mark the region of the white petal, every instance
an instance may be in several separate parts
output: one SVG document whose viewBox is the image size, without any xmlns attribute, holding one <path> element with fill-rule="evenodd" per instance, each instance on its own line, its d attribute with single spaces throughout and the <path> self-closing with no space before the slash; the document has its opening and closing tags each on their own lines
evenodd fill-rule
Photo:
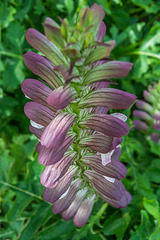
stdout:
<svg viewBox="0 0 160 240">
<path fill-rule="evenodd" d="M 38 124 L 35 122 L 31 120 L 30 122 L 32 126 L 39 129 L 44 128 L 44 126 L 43 126 L 39 124 Z"/>
<path fill-rule="evenodd" d="M 127 116 L 121 113 L 112 113 L 114 114 L 109 114 L 115 117 L 120 119 L 121 120 L 125 122 L 127 121 Z"/>
<path fill-rule="evenodd" d="M 26 95 L 25 96 L 26 98 L 31 99 L 31 98 Z"/>
<path fill-rule="evenodd" d="M 63 193 L 59 199 L 61 199 L 65 197 L 69 191 L 70 187 L 65 191 L 67 192 L 64 192 L 64 195 Z"/>
<path fill-rule="evenodd" d="M 104 178 L 110 182 L 114 183 L 115 182 L 115 178 L 112 178 L 104 176 Z"/>
<path fill-rule="evenodd" d="M 114 151 L 114 149 L 109 152 L 105 154 L 101 154 L 102 165 L 104 166 L 111 162 L 111 157 Z"/>
</svg>

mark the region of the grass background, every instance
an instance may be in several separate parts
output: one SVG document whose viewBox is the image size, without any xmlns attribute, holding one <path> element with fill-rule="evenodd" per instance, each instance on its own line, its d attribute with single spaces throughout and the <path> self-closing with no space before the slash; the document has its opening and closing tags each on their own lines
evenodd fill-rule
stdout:
<svg viewBox="0 0 160 240">
<path fill-rule="evenodd" d="M 102 201 L 95 204 L 92 214 L 87 225 L 81 228 L 76 228 L 72 221 L 64 222 L 59 215 L 54 215 L 51 210 L 51 205 L 43 201 L 42 196 L 43 189 L 39 179 L 44 167 L 38 163 L 35 148 L 37 141 L 29 131 L 29 121 L 24 114 L 23 108 L 27 100 L 21 92 L 20 85 L 24 78 L 35 77 L 23 64 L 23 54 L 29 50 L 33 50 L 25 40 L 25 31 L 31 27 L 43 32 L 43 24 L 45 17 L 50 17 L 57 21 L 57 16 L 66 17 L 72 22 L 72 15 L 83 6 L 91 5 L 95 2 L 102 5 L 106 13 L 104 21 L 107 26 L 107 34 L 104 40 L 116 39 L 116 46 L 111 55 L 112 59 L 134 62 L 133 68 L 128 77 L 116 80 L 120 89 L 136 94 L 141 100 L 143 91 L 151 83 L 160 79 L 160 49 L 159 45 L 160 41 L 160 2 L 151 0 L 87 0 L 11 0 L 3 0 L 0 5 L 0 22 L 1 34 L 0 53 L 1 57 L 0 66 L 1 73 L 0 78 L 0 165 L 1 172 L 0 176 L 1 206 L 1 224 L 0 239 L 41 240 L 65 240 L 69 239 L 78 240 L 110 240 L 114 239 L 121 240 L 138 240 L 143 239 L 160 240 L 160 210 L 159 206 L 160 190 L 159 186 L 160 180 L 160 147 L 149 140 L 147 136 L 135 131 L 131 126 L 132 120 L 131 109 L 124 111 L 129 117 L 128 123 L 131 127 L 130 134 L 124 138 L 122 149 L 123 153 L 121 159 L 128 169 L 127 177 L 123 181 L 127 189 L 132 195 L 133 199 L 130 205 L 124 209 L 115 209 Z"/>
</svg>

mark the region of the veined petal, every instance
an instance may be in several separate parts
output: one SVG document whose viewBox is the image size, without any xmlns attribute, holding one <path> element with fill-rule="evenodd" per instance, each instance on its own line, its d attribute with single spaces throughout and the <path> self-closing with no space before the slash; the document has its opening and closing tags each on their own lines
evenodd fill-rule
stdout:
<svg viewBox="0 0 160 240">
<path fill-rule="evenodd" d="M 117 61 L 110 61 L 94 68 L 90 71 L 89 72 L 84 79 L 84 84 L 86 84 L 86 85 L 91 83 L 100 81 L 104 80 L 108 80 L 110 78 L 118 78 L 127 76 L 133 64 L 132 63 Z"/>
<path fill-rule="evenodd" d="M 145 120 L 152 121 L 152 117 L 147 113 L 143 111 L 138 110 L 134 110 L 133 112 L 133 116 L 134 116 L 143 120 Z"/>
<path fill-rule="evenodd" d="M 70 166 L 71 162 L 73 158 L 74 157 L 64 156 L 62 159 L 53 165 L 50 165 L 46 167 L 41 176 L 40 181 L 41 179 L 41 184 L 47 188 L 51 188 L 57 185 L 57 181 L 62 177 L 63 177 L 65 173 L 66 173 Z"/>
<path fill-rule="evenodd" d="M 139 99 L 136 103 L 136 107 L 143 110 L 147 111 L 147 112 L 152 114 L 154 110 L 153 109 L 151 105 L 144 101 L 140 100 Z"/>
<path fill-rule="evenodd" d="M 101 153 L 106 153 L 110 151 L 112 148 L 113 150 L 113 139 L 112 137 L 108 137 L 103 134 L 99 133 L 95 133 L 91 135 L 82 139 L 79 144 L 81 145 L 79 146 L 85 147 L 89 147 L 91 149 Z"/>
<path fill-rule="evenodd" d="M 142 121 L 138 120 L 134 120 L 133 123 L 134 128 L 138 130 L 144 130 L 144 131 L 148 130 L 148 125 Z"/>
<path fill-rule="evenodd" d="M 27 53 L 23 55 L 25 65 L 31 70 L 34 74 L 39 76 L 47 82 L 51 87 L 56 88 L 63 84 L 62 80 L 58 75 L 58 73 L 54 71 L 54 67 L 53 63 L 49 61 L 49 60 L 42 56 L 33 52 L 27 52 Z"/>
<path fill-rule="evenodd" d="M 48 17 L 45 19 L 44 26 L 44 31 L 46 36 L 48 40 L 53 42 L 55 44 L 61 48 L 64 48 L 64 44 L 65 42 L 61 34 L 60 27 L 54 20 Z"/>
<path fill-rule="evenodd" d="M 74 216 L 82 202 L 85 196 L 85 195 L 88 190 L 89 189 L 85 188 L 84 189 L 79 191 L 76 196 L 72 203 L 66 211 L 62 212 L 62 214 L 61 214 L 63 219 L 66 220 L 68 220 L 72 218 L 73 216 L 74 218 Z"/>
<path fill-rule="evenodd" d="M 77 167 L 73 166 L 71 166 L 64 176 L 59 180 L 57 185 L 55 187 L 51 188 L 45 188 L 43 193 L 43 197 L 45 201 L 52 203 L 58 200 L 62 195 L 63 194 L 64 194 L 70 185 L 72 180 L 73 176 L 75 173 L 77 169 Z"/>
<path fill-rule="evenodd" d="M 71 101 L 76 95 L 76 91 L 71 87 L 67 86 L 67 87 L 60 86 L 62 87 L 60 87 L 52 92 L 50 94 L 47 99 L 47 103 L 53 107 L 57 109 L 64 109 Z"/>
<path fill-rule="evenodd" d="M 121 113 L 112 113 L 114 114 L 109 114 L 120 119 L 125 122 L 127 121 L 127 116 Z"/>
<path fill-rule="evenodd" d="M 40 139 L 45 128 L 43 127 L 44 128 L 39 128 L 33 127 L 31 124 L 29 127 L 30 132 L 35 135 L 38 139 Z"/>
<path fill-rule="evenodd" d="M 103 21 L 102 21 L 100 25 L 96 36 L 95 41 L 100 42 L 102 42 L 106 33 L 106 27 Z"/>
<path fill-rule="evenodd" d="M 96 82 L 91 84 L 92 88 L 92 90 L 96 90 L 104 88 L 108 88 L 110 84 L 109 82 L 105 81 L 98 81 L 100 82 Z"/>
<path fill-rule="evenodd" d="M 64 154 L 72 143 L 73 142 L 73 138 L 70 136 L 66 136 L 66 137 L 62 144 L 61 144 L 59 148 L 55 149 L 43 147 L 39 155 L 38 159 L 40 164 L 42 164 L 46 166 L 55 164 L 56 163 L 61 160 Z"/>
<path fill-rule="evenodd" d="M 47 126 L 52 120 L 55 116 L 55 112 L 54 112 L 48 108 L 38 103 L 34 102 L 28 102 L 24 107 L 24 111 L 27 117 L 37 123 L 42 125 L 43 126 Z"/>
<path fill-rule="evenodd" d="M 52 210 L 54 213 L 55 214 L 61 213 L 62 212 L 66 210 L 67 210 L 72 203 L 75 198 L 76 195 L 79 187 L 82 181 L 83 180 L 77 179 L 71 184 L 71 185 L 69 190 L 65 197 L 61 199 L 59 199 L 55 202 L 53 203 Z"/>
<path fill-rule="evenodd" d="M 65 138 L 68 131 L 72 125 L 74 121 L 75 117 L 76 116 L 66 113 L 61 113 L 57 116 L 56 116 L 46 128 L 43 134 L 42 133 L 41 142 L 42 145 L 48 147 L 46 148 L 51 148 L 55 149 L 59 147 L 63 142 Z"/>
<path fill-rule="evenodd" d="M 40 142 L 39 142 L 36 147 L 36 152 L 39 153 L 40 153 L 43 148 Z"/>
<path fill-rule="evenodd" d="M 46 36 L 37 31 L 37 30 L 30 28 L 29 30 L 28 28 L 26 35 L 26 39 L 30 45 L 36 49 L 41 52 L 52 62 L 56 65 L 64 64 L 65 63 L 65 59 L 62 53 L 61 52 L 52 41 L 47 40 Z"/>
<path fill-rule="evenodd" d="M 94 62 L 98 60 L 100 60 L 106 57 L 109 57 L 110 53 L 114 47 L 115 45 L 115 41 L 110 41 L 105 43 L 104 43 L 101 45 L 98 44 L 94 46 L 94 48 L 87 57 L 84 63 L 84 65 L 87 65 Z"/>
<path fill-rule="evenodd" d="M 116 149 L 115 149 L 111 157 L 111 161 L 113 161 L 118 160 L 119 162 L 122 152 L 122 150 L 118 148 Z"/>
<path fill-rule="evenodd" d="M 136 96 L 127 92 L 122 91 L 122 90 L 110 88 L 102 88 L 104 89 L 99 89 L 90 93 L 84 98 L 80 101 L 79 105 L 83 107 L 101 106 L 105 106 L 110 108 L 113 109 L 126 109 L 132 105 L 130 104 L 133 104 L 136 98 Z"/>
<path fill-rule="evenodd" d="M 21 87 L 21 88 L 24 94 L 28 96 L 28 97 L 36 102 L 37 102 L 45 106 L 51 107 L 46 103 L 46 100 L 49 95 L 52 91 L 52 90 L 43 83 L 37 80 L 33 79 L 26 79 L 22 82 Z"/>
<path fill-rule="evenodd" d="M 121 199 L 116 200 L 108 197 L 108 196 L 105 195 L 100 192 L 98 192 L 100 196 L 103 200 L 111 205 L 116 208 L 124 208 L 131 202 L 132 198 L 129 192 L 125 191 Z"/>
<path fill-rule="evenodd" d="M 91 213 L 96 195 L 92 195 L 91 197 L 84 200 L 80 206 L 74 217 L 74 223 L 77 227 L 81 227 L 85 225 L 86 224 L 89 217 Z"/>
<path fill-rule="evenodd" d="M 85 173 L 85 174 L 90 180 L 94 188 L 98 191 L 110 198 L 117 200 L 121 199 L 124 193 L 125 189 L 123 184 L 119 181 L 115 179 L 114 183 L 111 182 L 106 179 L 105 178 L 105 177 L 98 173 L 90 170 L 87 170 Z"/>
<path fill-rule="evenodd" d="M 85 119 L 80 122 L 80 124 L 81 124 L 98 132 L 100 132 L 108 136 L 113 137 L 121 137 L 127 134 L 129 130 L 129 129 L 128 125 L 121 120 L 117 118 L 110 115 L 102 114 L 94 114 L 90 116 L 85 120 Z"/>
<path fill-rule="evenodd" d="M 85 8 L 81 9 L 78 15 L 77 21 L 80 25 L 81 27 L 85 29 L 89 29 L 89 30 L 92 34 L 96 36 L 97 32 L 99 28 L 99 26 L 105 15 L 105 13 L 102 7 L 103 6 L 97 5 L 96 3 L 92 5 L 91 8 Z M 91 25 L 92 27 L 92 28 L 90 27 Z"/>
<path fill-rule="evenodd" d="M 95 171 L 105 176 L 118 179 L 119 180 L 123 179 L 126 175 L 127 171 L 126 167 L 119 161 L 112 161 L 106 165 L 104 167 L 101 163 L 101 157 L 99 156 L 93 155 L 95 156 L 86 156 L 81 159 Z"/>
<path fill-rule="evenodd" d="M 95 108 L 95 112 L 94 110 L 93 113 L 102 114 L 107 114 L 109 110 L 109 108 L 108 107 L 104 107 L 98 106 L 94 108 L 93 107 L 93 111 Z"/>
</svg>

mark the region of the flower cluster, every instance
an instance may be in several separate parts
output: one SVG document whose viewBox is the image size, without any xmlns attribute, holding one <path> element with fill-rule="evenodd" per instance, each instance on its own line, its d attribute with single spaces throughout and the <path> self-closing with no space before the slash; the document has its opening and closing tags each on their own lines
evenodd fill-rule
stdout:
<svg viewBox="0 0 160 240">
<path fill-rule="evenodd" d="M 133 64 L 126 62 L 110 60 L 110 53 L 115 45 L 115 41 L 103 42 L 106 30 L 103 20 L 105 14 L 101 6 L 95 4 L 90 8 L 81 9 L 74 24 L 70 26 L 67 20 L 59 18 L 61 26 L 53 20 L 47 17 L 44 23 L 44 35 L 34 29 L 27 29 L 26 38 L 29 44 L 43 54 L 43 56 L 33 52 L 27 52 L 24 56 L 25 65 L 36 75 L 41 78 L 37 80 L 33 79 L 27 79 L 22 82 L 22 90 L 26 96 L 32 100 L 25 105 L 24 110 L 26 115 L 31 121 L 30 130 L 39 140 L 36 150 L 39 154 L 39 163 L 47 166 L 41 176 L 41 182 L 44 187 L 44 199 L 54 205 L 52 209 L 55 214 L 61 213 L 63 219 L 68 220 L 74 218 L 75 225 L 80 227 L 86 224 L 94 203 L 99 196 L 114 207 L 119 208 L 124 207 L 131 201 L 131 197 L 120 180 L 124 178 L 126 174 L 126 168 L 120 161 L 121 151 L 119 147 L 122 141 L 122 137 L 128 133 L 129 127 L 125 122 L 127 117 L 120 113 L 115 113 L 109 114 L 109 109 L 126 109 L 134 103 L 136 96 L 118 89 L 108 88 L 111 82 L 110 78 L 126 77 L 130 70 Z"/>
<path fill-rule="evenodd" d="M 144 90 L 143 94 L 145 101 L 139 100 L 137 101 L 136 106 L 136 107 L 141 110 L 136 110 L 132 113 L 135 117 L 141 119 L 139 120 L 135 120 L 134 119 L 133 124 L 135 128 L 144 132 L 148 135 L 149 135 L 151 140 L 158 144 L 160 137 L 160 80 L 158 83 L 154 83 L 154 85 L 152 86 L 148 86 L 148 91 Z"/>
</svg>

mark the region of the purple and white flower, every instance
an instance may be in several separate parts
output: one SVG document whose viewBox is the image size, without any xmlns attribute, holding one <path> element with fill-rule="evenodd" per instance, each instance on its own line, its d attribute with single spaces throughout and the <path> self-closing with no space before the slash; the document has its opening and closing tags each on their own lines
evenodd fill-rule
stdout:
<svg viewBox="0 0 160 240">
<path fill-rule="evenodd" d="M 22 82 L 22 90 L 27 97 L 32 100 L 25 105 L 25 113 L 31 121 L 30 130 L 39 140 L 36 149 L 39 154 L 39 163 L 46 167 L 41 176 L 41 183 L 45 187 L 43 196 L 45 200 L 53 204 L 52 210 L 56 214 L 61 213 L 63 219 L 66 220 L 73 218 L 76 226 L 81 227 L 86 224 L 92 210 L 93 204 L 100 197 L 113 206 L 118 208 L 127 206 L 131 200 L 131 196 L 125 189 L 124 185 L 120 182 L 126 175 L 126 167 L 119 161 L 121 154 L 121 149 L 119 149 L 122 139 L 129 131 L 129 127 L 125 122 L 128 118 L 121 113 L 114 113 L 110 114 L 109 109 L 126 109 L 134 103 L 136 96 L 118 89 L 108 87 L 113 82 L 109 79 L 127 76 L 132 66 L 132 63 L 110 60 L 110 54 L 115 45 L 114 39 L 103 43 L 106 29 L 103 19 L 105 14 L 103 8 L 95 3 L 91 8 L 87 8 L 81 9 L 77 18 L 77 22 L 74 27 L 70 28 L 67 20 L 61 20 L 62 27 L 50 18 L 46 18 L 44 25 L 45 36 L 34 29 L 29 29 L 26 34 L 26 38 L 29 44 L 37 50 L 42 53 L 42 55 L 32 52 L 27 52 L 24 56 L 25 65 L 37 76 L 37 79 L 27 79 Z"/>
</svg>

